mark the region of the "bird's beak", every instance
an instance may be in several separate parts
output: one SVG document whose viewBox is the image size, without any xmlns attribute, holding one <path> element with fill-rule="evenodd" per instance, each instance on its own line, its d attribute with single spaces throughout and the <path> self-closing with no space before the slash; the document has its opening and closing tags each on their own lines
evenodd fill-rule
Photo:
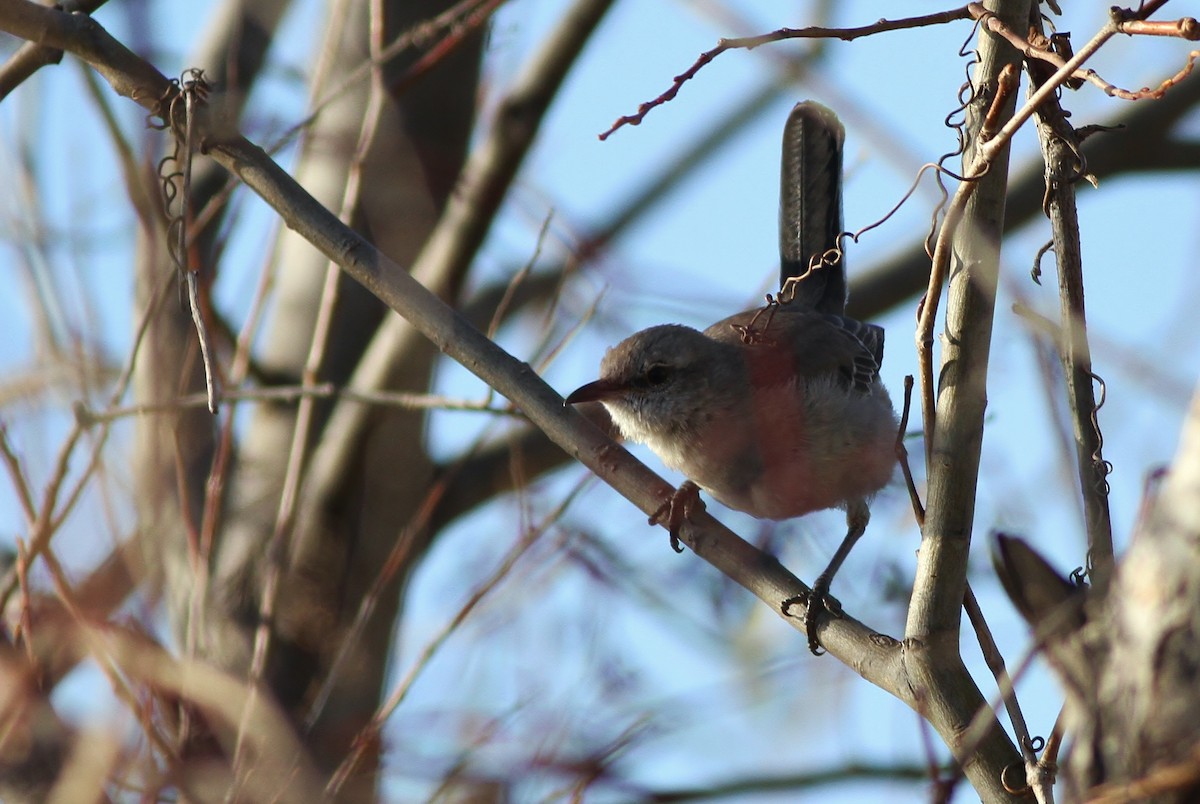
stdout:
<svg viewBox="0 0 1200 804">
<path fill-rule="evenodd" d="M 571 392 L 565 399 L 565 404 L 570 405 L 594 401 L 602 401 L 613 397 L 625 391 L 625 386 L 612 380 L 600 379 L 584 385 Z"/>
</svg>

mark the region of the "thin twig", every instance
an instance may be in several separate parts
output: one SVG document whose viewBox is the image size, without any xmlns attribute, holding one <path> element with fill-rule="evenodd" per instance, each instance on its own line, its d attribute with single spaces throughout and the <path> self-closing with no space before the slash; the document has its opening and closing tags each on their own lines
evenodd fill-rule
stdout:
<svg viewBox="0 0 1200 804">
<path fill-rule="evenodd" d="M 53 524 L 54 508 L 58 500 L 61 489 L 66 480 L 69 469 L 70 460 L 77 444 L 83 433 L 82 427 L 74 426 L 61 446 L 47 485 L 41 497 L 41 504 L 33 524 L 30 529 L 27 560 L 31 562 L 43 553 L 55 531 Z M 8 600 L 18 583 L 17 571 L 14 566 L 5 575 L 2 587 L 0 587 L 0 612 L 7 607 Z"/>
<path fill-rule="evenodd" d="M 412 519 L 397 536 L 391 550 L 368 590 L 362 597 L 352 622 L 344 632 L 323 680 L 304 719 L 303 728 L 310 733 L 318 722 L 325 706 L 335 690 L 346 662 L 352 655 L 378 603 L 397 574 L 413 557 L 421 533 L 425 530 L 445 491 L 447 482 L 457 472 L 453 469 L 429 489 Z"/>
<path fill-rule="evenodd" d="M 752 49 L 770 42 L 801 38 L 831 38 L 849 41 L 865 36 L 892 31 L 946 23 L 971 18 L 966 8 L 962 7 L 932 14 L 895 20 L 882 19 L 873 24 L 851 28 L 834 28 L 815 26 L 798 29 L 784 28 L 765 34 L 747 37 L 720 39 L 715 47 L 705 52 L 686 70 L 674 78 L 671 87 L 656 98 L 640 105 L 636 114 L 619 117 L 609 129 L 599 135 L 599 140 L 605 140 L 621 127 L 639 125 L 651 110 L 672 100 L 686 82 L 694 77 L 705 66 L 727 50 L 736 49 Z"/>
<path fill-rule="evenodd" d="M 109 433 L 109 425 L 105 422 L 93 442 L 88 464 L 76 480 L 65 501 L 59 506 L 59 495 L 75 448 L 85 429 L 77 420 L 59 452 L 51 478 L 43 495 L 37 523 L 31 531 L 29 546 L 29 560 L 34 560 L 40 555 L 78 501 L 100 462 L 101 454 Z M 125 393 L 132 379 L 140 349 L 153 317 L 166 297 L 169 285 L 164 276 L 150 296 L 150 301 L 136 328 L 130 352 L 109 396 L 109 405 L 114 406 Z M 0 581 L 0 611 L 4 610 L 17 582 L 15 571 L 11 570 Z M 26 11 L 27 4 L 17 4 L 21 11 Z M 158 74 L 162 82 L 167 80 Z"/>
<path fill-rule="evenodd" d="M 1073 57 L 1068 60 L 1030 96 L 1026 103 L 1018 109 L 991 141 L 981 144 L 975 161 L 981 165 L 990 163 L 1007 144 L 1015 132 L 1029 120 L 1041 105 L 1059 91 L 1060 87 L 1073 77 L 1077 69 L 1089 59 L 1112 37 L 1123 32 L 1131 19 L 1145 19 L 1162 5 L 1166 0 L 1153 0 L 1142 4 L 1132 17 L 1126 17 L 1115 7 L 1110 13 L 1110 19 Z M 973 10 L 982 15 L 991 14 L 981 6 L 972 3 Z"/>
<path fill-rule="evenodd" d="M 949 268 L 954 234 L 963 218 L 967 204 L 977 185 L 975 181 L 968 181 L 962 184 L 947 209 L 935 243 L 927 290 L 922 301 L 915 335 L 919 369 L 922 407 L 922 424 L 925 434 L 926 464 L 931 465 L 933 442 L 936 426 L 936 412 L 933 358 L 934 328 L 942 290 Z"/>
<path fill-rule="evenodd" d="M 921 382 L 922 416 L 925 438 L 927 466 L 931 461 L 936 427 L 935 387 L 933 380 L 933 333 L 943 285 L 949 273 L 954 239 L 978 180 L 988 173 L 991 163 L 991 156 L 985 161 L 978 154 L 968 170 L 964 171 L 965 178 L 946 211 L 934 245 L 928 287 L 923 298 L 916 334 L 917 349 Z M 1017 87 L 1008 64 L 1000 73 L 992 100 L 980 126 L 979 148 L 981 152 L 985 142 L 994 142 L 1000 134 L 991 135 L 1004 109 Z M 982 135 L 986 130 L 990 135 L 985 139 Z"/>
<path fill-rule="evenodd" d="M 313 124 L 326 108 L 343 97 L 349 88 L 370 76 L 373 67 L 382 67 L 397 56 L 411 48 L 422 47 L 439 35 L 445 38 L 456 37 L 474 27 L 482 28 L 488 20 L 488 15 L 479 15 L 476 11 L 477 7 L 492 0 L 463 0 L 432 19 L 423 21 L 400 33 L 378 53 L 370 55 L 354 68 L 348 71 L 338 83 L 326 91 L 319 92 L 319 97 L 312 97 L 308 114 L 279 134 L 264 149 L 273 156 L 292 143 Z M 235 174 L 230 174 L 222 188 L 213 193 L 205 207 L 196 214 L 193 223 L 193 237 L 217 219 L 223 207 L 241 182 Z M 312 73 L 317 76 L 323 75 L 321 63 Z M 430 49 L 439 48 L 440 40 L 434 42 Z M 314 90 L 321 83 L 315 79 L 312 83 Z M 337 41 L 338 36 L 329 37 L 330 41 Z"/>
<path fill-rule="evenodd" d="M 541 255 L 553 216 L 553 209 L 544 218 L 537 234 L 533 251 L 529 258 L 520 269 L 515 272 L 507 284 L 504 293 L 497 304 L 490 322 L 485 334 L 491 339 L 495 339 L 496 334 L 508 311 L 510 305 L 517 289 L 525 279 L 529 276 Z"/>
<path fill-rule="evenodd" d="M 128 359 L 119 376 L 109 397 L 109 404 L 113 404 L 125 394 L 132 379 L 133 373 L 140 350 L 151 321 L 167 298 L 170 285 L 168 274 L 163 274 L 159 286 L 154 293 L 135 335 Z M 110 430 L 108 424 L 102 424 L 98 435 L 94 438 L 87 466 L 76 480 L 66 499 L 58 508 L 51 525 L 51 531 L 57 531 L 74 508 L 101 462 L 102 455 Z M 32 556 L 39 554 L 35 544 L 31 549 Z M 78 420 L 75 427 L 79 428 Z"/>
<path fill-rule="evenodd" d="M 34 640 L 31 595 L 28 580 L 29 561 L 24 540 L 18 537 L 15 541 L 17 555 L 14 565 L 17 571 L 18 586 L 20 593 L 19 615 L 17 619 L 17 626 L 13 634 L 13 641 L 19 640 L 23 643 L 29 668 L 35 668 L 39 666 L 34 650 Z"/>
<path fill-rule="evenodd" d="M 202 74 L 196 73 L 183 82 L 182 89 L 185 111 L 185 131 L 183 143 L 182 174 L 182 187 L 180 198 L 178 257 L 181 261 L 182 278 L 186 281 L 188 305 L 197 334 L 204 370 L 209 413 L 217 415 L 216 372 L 212 357 L 207 330 L 198 294 L 198 266 L 194 271 L 190 264 L 189 239 L 190 233 L 189 206 L 190 202 L 193 159 L 195 152 L 195 116 L 198 97 L 202 100 L 207 91 Z"/>
<path fill-rule="evenodd" d="M 1166 79 L 1156 88 L 1143 88 L 1137 91 L 1122 89 L 1105 80 L 1093 69 L 1075 69 L 1070 78 L 1089 81 L 1112 97 L 1133 101 L 1149 99 L 1159 99 L 1188 75 L 1192 71 L 1194 61 L 1200 57 L 1200 51 L 1192 51 L 1188 55 L 1185 65 L 1174 75 Z M 981 20 L 983 25 L 989 30 L 1005 39 L 1028 58 L 1041 60 L 1062 69 L 1068 63 L 1063 57 L 1049 48 L 1034 43 L 1009 28 L 997 17 L 986 10 L 981 3 L 968 3 L 968 9 L 973 17 Z M 1200 38 L 1200 25 L 1193 17 L 1172 21 L 1150 21 L 1134 20 L 1119 25 L 1120 33 L 1166 36 L 1176 37 L 1194 41 Z"/>
<path fill-rule="evenodd" d="M 0 455 L 9 473 L 19 503 L 26 518 L 28 527 L 36 523 L 37 515 L 32 494 L 20 464 L 20 460 L 9 441 L 7 427 L 0 421 Z"/>
<path fill-rule="evenodd" d="M 167 762 L 172 763 L 177 760 L 176 751 L 147 717 L 138 716 L 144 711 L 137 696 L 120 672 L 117 660 L 101 641 L 93 638 L 85 638 L 85 644 L 112 687 L 115 697 L 123 703 L 135 717 L 150 743 Z M 54 589 L 61 603 L 79 629 L 81 634 L 90 636 L 92 632 L 88 626 L 88 619 L 76 601 L 69 580 L 51 549 L 47 548 L 43 553 L 42 560 L 49 572 Z"/>
<path fill-rule="evenodd" d="M 1027 671 L 1040 651 L 1040 645 L 1035 645 L 1023 656 L 1006 683 L 1002 685 L 995 697 L 988 701 L 988 705 L 977 711 L 963 732 L 961 744 L 962 757 L 975 757 L 980 747 L 992 731 L 998 727 L 996 713 L 1012 693 L 1013 686 Z M 954 788 L 963 777 L 966 769 L 964 762 L 957 762 L 952 773 L 947 780 L 947 796 L 950 797 Z"/>
<path fill-rule="evenodd" d="M 198 569 L 191 590 L 193 612 L 199 611 L 208 595 L 212 551 L 220 531 L 228 479 L 233 466 L 235 453 L 234 434 L 238 401 L 233 394 L 218 388 L 221 400 L 232 402 L 221 427 L 205 487 L 203 508 L 200 516 L 199 551 Z M 228 385 L 236 386 L 243 382 L 251 364 L 251 345 L 257 332 L 273 277 L 269 256 L 264 262 L 259 273 L 259 280 L 242 329 L 237 338 L 226 381 Z M 190 617 L 185 641 L 188 646 L 193 646 L 200 618 Z M 207 396 L 194 395 L 192 405 L 207 404 Z M 179 409 L 176 404 L 163 407 Z M 190 651 L 186 657 L 193 658 Z"/>
<path fill-rule="evenodd" d="M 295 386 L 228 388 L 220 390 L 217 400 L 224 402 L 291 403 L 307 397 L 342 400 L 370 405 L 416 410 L 439 410 L 477 412 L 523 418 L 520 412 L 510 407 L 491 407 L 486 400 L 476 401 L 438 395 L 396 391 L 361 391 L 328 383 L 317 383 L 310 386 L 299 385 Z M 181 396 L 169 402 L 127 405 L 93 411 L 80 404 L 75 407 L 76 418 L 87 428 L 109 423 L 123 418 L 177 413 L 182 410 L 208 406 L 208 395 L 198 393 Z"/>
<path fill-rule="evenodd" d="M 558 505 L 535 527 L 528 529 L 511 548 L 494 571 L 478 586 L 459 610 L 414 658 L 413 663 L 361 734 L 356 737 L 355 746 L 333 775 L 326 789 L 327 794 L 335 797 L 361 761 L 367 748 L 377 739 L 384 723 L 404 700 L 417 679 L 444 643 L 456 631 L 487 595 L 493 591 L 509 574 L 517 562 L 551 526 L 557 523 L 568 506 L 585 486 L 587 478 L 581 478 Z"/>
<path fill-rule="evenodd" d="M 1037 759 L 1033 751 L 1033 745 L 1027 724 L 1016 697 L 1013 682 L 1008 674 L 1003 657 L 986 621 L 982 610 L 968 581 L 963 603 L 984 658 L 996 681 L 1020 749 L 1027 767 L 1035 763 Z"/>
<path fill-rule="evenodd" d="M 910 498 L 910 502 L 919 528 L 924 528 L 925 510 L 914 480 L 904 439 L 906 435 L 911 409 L 912 393 L 914 381 L 912 375 L 906 375 L 904 379 L 904 399 L 895 447 L 898 459 Z"/>
<path fill-rule="evenodd" d="M 1065 734 L 1065 723 L 1066 709 L 1064 705 L 1059 711 L 1045 745 L 1040 762 L 1044 765 L 1057 767 L 1057 762 Z"/>
</svg>

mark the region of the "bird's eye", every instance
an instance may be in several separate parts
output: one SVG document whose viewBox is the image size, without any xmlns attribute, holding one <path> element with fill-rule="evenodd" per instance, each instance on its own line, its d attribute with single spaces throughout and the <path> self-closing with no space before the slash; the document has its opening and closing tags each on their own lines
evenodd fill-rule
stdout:
<svg viewBox="0 0 1200 804">
<path fill-rule="evenodd" d="M 661 364 L 652 366 L 645 372 L 645 382 L 648 387 L 655 387 L 663 385 L 669 378 L 670 372 L 667 366 Z"/>
</svg>

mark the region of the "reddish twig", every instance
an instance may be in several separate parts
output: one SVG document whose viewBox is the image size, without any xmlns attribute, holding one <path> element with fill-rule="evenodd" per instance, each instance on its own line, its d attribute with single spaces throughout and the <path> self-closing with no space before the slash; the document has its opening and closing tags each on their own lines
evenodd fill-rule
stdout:
<svg viewBox="0 0 1200 804">
<path fill-rule="evenodd" d="M 1132 19 L 1124 21 L 1119 24 L 1119 29 L 1121 33 L 1136 35 L 1162 36 L 1182 38 L 1191 41 L 1200 41 L 1200 25 L 1195 18 L 1187 17 L 1176 20 L 1157 21 L 1142 19 Z"/>
<path fill-rule="evenodd" d="M 1191 73 L 1196 59 L 1200 57 L 1200 51 L 1193 50 L 1188 55 L 1185 65 L 1174 75 L 1166 79 L 1156 88 L 1144 87 L 1137 91 L 1126 90 L 1110 85 L 1105 88 L 1106 93 L 1112 96 L 1128 100 L 1160 99 L 1171 89 Z"/>
<path fill-rule="evenodd" d="M 833 38 L 849 41 L 865 36 L 886 32 L 951 22 L 971 18 L 967 8 L 963 7 L 931 14 L 895 20 L 882 19 L 873 24 L 851 28 L 834 28 L 815 26 L 797 29 L 784 28 L 765 34 L 747 37 L 720 39 L 715 47 L 701 54 L 689 69 L 674 77 L 671 87 L 656 98 L 640 105 L 636 114 L 619 117 L 610 128 L 598 136 L 601 141 L 605 140 L 618 129 L 626 125 L 638 126 L 649 111 L 672 100 L 686 82 L 695 76 L 700 70 L 723 52 L 734 49 L 752 49 L 771 42 L 803 38 Z"/>
<path fill-rule="evenodd" d="M 1008 64 L 1000 72 L 997 82 L 996 94 L 978 133 L 979 141 L 984 142 L 991 139 L 1003 124 L 1002 113 L 1008 98 L 1019 89 L 1019 80 L 1020 72 L 1016 64 Z"/>
<path fill-rule="evenodd" d="M 12 485 L 28 524 L 32 525 L 37 519 L 37 513 L 33 495 L 20 464 L 20 460 L 8 439 L 7 428 L 0 421 L 0 457 L 7 468 L 12 481 Z"/>
<path fill-rule="evenodd" d="M 1063 56 L 1048 47 L 1048 42 L 1033 41 L 1011 30 L 993 13 L 985 9 L 981 3 L 973 2 L 966 6 L 970 14 L 992 33 L 1003 38 L 1017 49 L 1028 59 L 1036 59 L 1052 65 L 1057 69 L 1062 69 L 1067 63 Z M 1179 72 L 1163 81 L 1157 88 L 1144 87 L 1136 91 L 1127 90 L 1116 86 L 1103 78 L 1093 69 L 1076 69 L 1072 74 L 1072 79 L 1090 82 L 1110 96 L 1132 101 L 1160 98 L 1192 71 L 1195 60 L 1200 57 L 1200 51 L 1192 51 L 1188 56 L 1187 62 Z M 1135 19 L 1116 22 L 1116 28 L 1119 33 L 1165 36 L 1173 36 L 1193 41 L 1200 40 L 1200 25 L 1193 17 L 1170 21 L 1154 21 Z"/>
</svg>

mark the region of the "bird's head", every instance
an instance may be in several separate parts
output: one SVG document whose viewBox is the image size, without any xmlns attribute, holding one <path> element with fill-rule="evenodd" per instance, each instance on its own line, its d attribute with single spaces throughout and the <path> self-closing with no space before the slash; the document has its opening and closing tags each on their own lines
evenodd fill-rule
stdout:
<svg viewBox="0 0 1200 804">
<path fill-rule="evenodd" d="M 728 345 L 715 341 L 695 329 L 678 325 L 660 325 L 640 331 L 608 350 L 601 363 L 600 378 L 582 386 L 566 396 L 567 405 L 595 401 L 603 403 L 627 439 L 643 442 L 694 426 L 699 411 L 710 394 L 715 371 L 729 362 Z"/>
</svg>

